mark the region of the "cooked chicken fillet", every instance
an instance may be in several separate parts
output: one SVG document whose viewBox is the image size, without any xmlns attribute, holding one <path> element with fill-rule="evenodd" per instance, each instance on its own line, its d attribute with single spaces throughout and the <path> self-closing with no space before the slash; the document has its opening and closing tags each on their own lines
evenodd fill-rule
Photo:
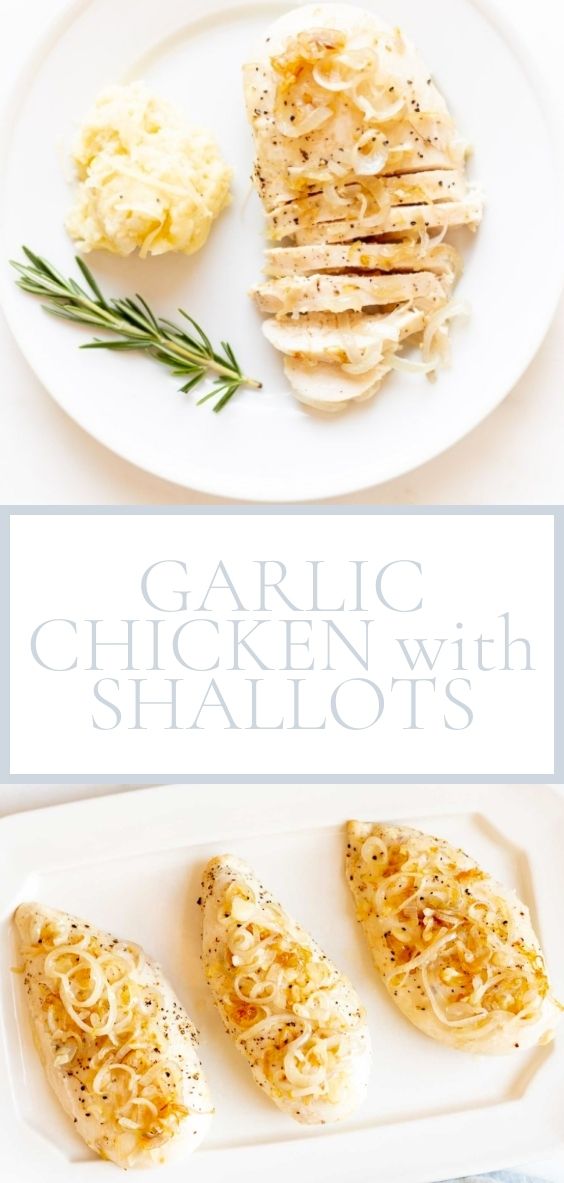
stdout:
<svg viewBox="0 0 564 1183">
<path fill-rule="evenodd" d="M 416 1027 L 436 1040 L 467 1052 L 499 1055 L 551 1041 L 562 1010 L 552 992 L 540 944 L 534 932 L 528 910 L 513 892 L 498 883 L 469 857 L 446 841 L 402 826 L 353 822 L 348 825 L 346 875 L 355 901 L 357 917 L 364 930 L 376 968 L 397 1006 Z"/>
<path fill-rule="evenodd" d="M 39 904 L 22 904 L 16 911 L 15 920 L 27 1002 L 36 1046 L 50 1085 L 84 1141 L 94 1152 L 124 1168 L 150 1167 L 189 1155 L 203 1139 L 211 1122 L 212 1103 L 198 1054 L 198 1033 L 155 962 L 145 957 L 137 946 L 119 940 L 80 919 Z"/>
<path fill-rule="evenodd" d="M 445 283 L 430 273 L 422 273 L 365 276 L 353 274 L 342 276 L 325 275 L 319 276 L 292 276 L 270 281 L 255 289 L 256 304 L 261 311 L 279 316 L 297 313 L 326 311 L 336 313 L 350 311 L 361 311 L 369 307 L 394 305 L 414 301 L 422 308 L 437 306 L 445 300 Z"/>
<path fill-rule="evenodd" d="M 410 367 L 432 375 L 448 358 L 449 321 L 461 305 L 446 308 L 463 263 L 457 249 L 442 240 L 450 227 L 478 227 L 484 203 L 476 188 L 469 189 L 466 171 L 467 146 L 454 124 L 445 100 L 417 51 L 398 29 L 388 27 L 373 14 L 352 6 L 332 3 L 301 6 L 274 24 L 244 69 L 247 108 L 256 150 L 254 181 L 266 212 L 269 239 L 284 246 L 266 252 L 267 281 L 251 292 L 260 310 L 278 317 L 364 312 L 378 306 L 390 309 L 408 303 L 427 314 L 421 325 L 424 364 Z M 354 373 L 330 351 L 324 356 L 292 353 L 284 368 L 299 401 L 329 408 L 374 393 L 392 367 L 403 340 L 391 341 L 386 356 Z M 279 340 L 276 329 L 267 322 L 263 329 L 271 342 Z"/>
<path fill-rule="evenodd" d="M 276 1105 L 302 1124 L 319 1124 L 343 1119 L 362 1102 L 366 1091 L 371 1057 L 369 1036 L 364 1013 L 353 987 L 320 950 L 311 937 L 279 906 L 245 863 L 231 855 L 213 859 L 205 869 L 202 886 L 203 906 L 203 965 L 209 985 L 227 1031 L 249 1063 L 255 1080 Z"/>
</svg>

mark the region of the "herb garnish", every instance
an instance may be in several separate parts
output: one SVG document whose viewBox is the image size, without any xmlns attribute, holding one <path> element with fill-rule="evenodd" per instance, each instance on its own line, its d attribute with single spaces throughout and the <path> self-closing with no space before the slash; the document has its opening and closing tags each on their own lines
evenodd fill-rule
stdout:
<svg viewBox="0 0 564 1183">
<path fill-rule="evenodd" d="M 189 379 L 180 389 L 186 394 L 192 391 L 211 373 L 216 375 L 212 389 L 199 400 L 198 405 L 216 398 L 213 410 L 218 413 L 244 385 L 260 390 L 262 383 L 245 376 L 228 342 L 221 342 L 221 352 L 216 352 L 202 328 L 183 309 L 178 310 L 191 327 L 190 331 L 166 319 L 156 317 L 141 295 L 125 299 L 107 299 L 84 261 L 77 256 L 76 262 L 90 290 L 85 290 L 72 278 L 66 279 L 48 262 L 23 246 L 28 263 L 11 262 L 20 277 L 16 282 L 21 289 L 44 300 L 43 308 L 52 315 L 83 325 L 91 325 L 115 335 L 115 339 L 96 339 L 81 346 L 85 349 L 104 349 L 118 351 L 144 351 L 170 369 L 174 376 Z"/>
</svg>

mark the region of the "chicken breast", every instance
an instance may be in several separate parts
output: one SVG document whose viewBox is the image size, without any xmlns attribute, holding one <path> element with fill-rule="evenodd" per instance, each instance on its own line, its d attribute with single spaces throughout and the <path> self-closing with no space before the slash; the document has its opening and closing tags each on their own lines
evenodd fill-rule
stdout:
<svg viewBox="0 0 564 1183">
<path fill-rule="evenodd" d="M 420 55 L 399 29 L 387 26 L 373 14 L 353 5 L 329 4 L 303 5 L 273 24 L 244 69 L 246 102 L 256 150 L 254 179 L 267 215 L 267 232 L 271 243 L 283 245 L 266 253 L 266 281 L 250 292 L 261 312 L 280 318 L 364 313 L 377 307 L 396 308 L 406 304 L 427 316 L 421 327 L 424 363 L 403 365 L 406 371 L 435 375 L 448 358 L 449 325 L 459 304 L 447 311 L 454 284 L 462 270 L 462 258 L 454 246 L 442 240 L 451 227 L 478 227 L 484 206 L 477 188 L 469 188 L 466 170 L 467 146 L 459 134 L 444 99 Z M 388 355 L 352 371 L 348 360 L 336 362 L 334 351 L 325 356 L 284 349 L 286 374 L 300 402 L 330 411 L 374 393 L 391 369 L 402 342 L 394 341 Z M 289 342 L 291 330 L 279 335 L 274 325 L 265 326 L 268 340 Z M 442 308 L 446 311 L 439 323 L 434 317 Z M 317 346 L 326 334 L 316 334 Z"/>
<path fill-rule="evenodd" d="M 274 900 L 247 864 L 232 855 L 214 858 L 205 869 L 202 887 L 203 917 L 203 967 L 216 1004 L 227 1031 L 249 1063 L 256 1082 L 277 1106 L 302 1124 L 319 1124 L 341 1120 L 360 1104 L 365 1094 L 370 1067 L 370 1042 L 364 1013 L 353 987 L 320 950 L 316 943 Z"/>
<path fill-rule="evenodd" d="M 468 856 L 444 840 L 402 826 L 354 822 L 348 825 L 346 871 L 360 923 L 365 931 L 376 969 L 401 1012 L 426 1035 L 457 1049 L 496 1056 L 551 1041 L 563 1008 L 557 1003 L 552 992 L 541 948 L 532 926 L 529 911 L 513 892 L 500 885 Z"/>
<path fill-rule="evenodd" d="M 84 1141 L 94 1152 L 124 1168 L 154 1166 L 186 1156 L 198 1146 L 210 1126 L 213 1105 L 199 1058 L 197 1031 L 155 962 L 147 959 L 139 947 L 119 940 L 72 915 L 35 903 L 21 904 L 14 916 L 26 998 L 36 1046 L 50 1085 Z"/>
<path fill-rule="evenodd" d="M 354 275 L 293 276 L 270 281 L 255 289 L 254 294 L 258 308 L 264 312 L 281 316 L 297 313 L 322 312 L 340 313 L 350 311 L 360 311 L 371 307 L 396 305 L 413 301 L 417 307 L 429 309 L 445 302 L 445 283 L 431 273 L 422 272 L 416 274 Z"/>
</svg>

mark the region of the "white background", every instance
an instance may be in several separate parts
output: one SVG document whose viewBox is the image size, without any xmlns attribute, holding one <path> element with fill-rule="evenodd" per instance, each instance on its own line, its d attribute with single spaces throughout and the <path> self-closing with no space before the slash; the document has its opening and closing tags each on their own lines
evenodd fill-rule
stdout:
<svg viewBox="0 0 564 1183">
<path fill-rule="evenodd" d="M 564 303 L 542 352 L 510 398 L 487 421 L 447 454 L 412 474 L 367 493 L 343 499 L 349 502 L 416 503 L 558 503 L 564 501 L 564 466 L 562 462 L 562 440 L 564 436 L 564 402 L 561 391 L 564 362 Z M 2 367 L 2 388 L 0 446 L 0 501 L 6 503 L 161 503 L 208 502 L 213 499 L 178 488 L 141 473 L 88 438 L 51 400 L 28 369 L 0 318 L 0 356 Z M 41 37 L 49 21 L 62 9 L 66 0 L 0 0 L 0 106 L 33 42 Z M 495 0 L 506 19 L 512 21 L 532 52 L 538 56 L 547 79 L 560 80 L 563 43 L 563 9 L 555 0 Z M 557 85 L 554 92 L 564 114 L 564 90 Z M 539 190 L 539 231 L 542 235 L 541 195 Z"/>
<path fill-rule="evenodd" d="M 497 774 L 550 776 L 553 772 L 553 522 L 549 516 L 369 516 L 359 515 L 300 517 L 300 531 L 292 515 L 166 516 L 14 516 L 11 521 L 11 775 L 214 775 L 290 773 L 300 775 Z M 189 675 L 164 652 L 159 664 L 165 673 L 145 673 L 144 700 L 161 700 L 170 691 L 165 678 L 186 678 L 187 694 L 180 697 L 178 730 L 170 731 L 170 712 L 154 707 L 142 717 L 147 730 L 134 731 L 131 706 L 127 726 L 105 731 L 92 728 L 92 709 L 104 727 L 115 721 L 106 707 L 102 713 L 91 696 L 98 678 L 130 679 L 124 649 L 103 651 L 111 664 L 98 660 L 102 673 L 90 673 L 89 635 L 79 625 L 79 669 L 66 673 L 47 672 L 31 657 L 30 636 L 46 620 L 101 621 L 100 640 L 116 642 L 125 636 L 119 621 L 168 617 L 159 607 L 178 604 L 176 589 L 190 589 L 186 613 L 169 614 L 164 636 L 198 613 L 220 559 L 224 562 L 247 611 L 234 609 L 231 593 L 212 592 L 203 614 L 221 621 L 237 618 L 251 627 L 260 618 L 256 559 L 280 561 L 288 568 L 287 594 L 318 625 L 331 618 L 359 645 L 362 634 L 354 613 L 309 612 L 308 560 L 324 560 L 331 575 L 331 599 L 319 599 L 320 606 L 341 604 L 348 588 L 343 575 L 353 561 L 366 561 L 366 589 L 388 563 L 409 560 L 422 563 L 422 581 L 410 566 L 397 568 L 386 577 L 383 594 L 402 608 L 424 601 L 420 613 L 388 611 L 367 590 L 366 617 L 374 619 L 371 670 L 367 673 L 339 646 L 332 655 L 335 672 L 323 673 L 324 649 L 295 653 L 295 670 L 316 658 L 315 673 L 267 673 L 242 659 L 242 672 L 228 672 L 233 657 L 223 649 L 217 672 Z M 431 676 L 421 661 L 412 676 L 394 638 L 427 638 L 434 654 L 433 638 L 499 636 L 499 616 L 510 612 L 511 636 L 531 639 L 533 670 L 522 674 L 523 646 L 512 649 L 513 672 L 478 673 L 475 656 L 466 656 L 467 675 L 452 672 L 451 645 L 443 648 L 449 664 L 436 666 L 437 696 L 424 686 L 419 730 L 410 730 L 409 687 L 401 685 L 391 693 L 390 679 Z M 342 714 L 357 726 L 373 718 L 372 700 L 366 712 L 366 677 L 380 685 L 386 706 L 378 726 L 348 731 L 331 720 L 330 697 L 336 687 L 351 678 L 356 684 L 343 698 Z M 449 708 L 440 692 L 451 677 L 471 678 L 474 724 L 461 731 L 461 710 Z M 304 723 L 312 729 L 327 715 L 326 730 L 266 730 L 266 725 L 292 718 L 290 678 L 304 678 Z M 165 559 L 186 562 L 188 575 L 167 567 L 154 610 L 142 598 L 140 582 L 148 567 Z M 241 730 L 226 729 L 224 711 L 206 710 L 199 731 L 189 729 L 214 676 Z M 262 678 L 269 702 L 259 714 L 263 730 L 249 731 L 246 678 Z M 77 650 L 61 641 L 55 654 L 41 639 L 46 662 L 64 669 L 74 661 Z M 267 607 L 268 629 L 278 620 L 301 618 L 275 596 Z M 191 660 L 205 670 L 216 660 L 215 646 L 204 652 Z M 146 650 L 132 662 L 138 671 L 150 670 L 154 658 Z M 249 641 L 274 666 L 259 633 Z M 490 660 L 486 649 L 485 665 L 504 664 L 504 656 Z M 443 714 L 450 716 L 451 731 L 444 728 Z"/>
</svg>

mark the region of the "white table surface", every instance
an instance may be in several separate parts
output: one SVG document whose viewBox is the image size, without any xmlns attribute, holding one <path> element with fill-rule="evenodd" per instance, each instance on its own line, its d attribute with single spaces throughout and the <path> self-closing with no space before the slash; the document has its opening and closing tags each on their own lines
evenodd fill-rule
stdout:
<svg viewBox="0 0 564 1183">
<path fill-rule="evenodd" d="M 468 437 L 439 458 L 411 474 L 367 492 L 341 499 L 344 503 L 423 504 L 448 503 L 564 503 L 564 466 L 562 459 L 564 432 L 564 400 L 561 392 L 564 363 L 564 300 L 548 338 L 532 367 L 505 403 Z M 0 502 L 13 504 L 214 503 L 215 499 L 180 488 L 146 474 L 118 458 L 90 438 L 57 407 L 31 373 L 0 318 L 0 357 L 2 381 L 0 420 Z M 47 23 L 65 6 L 66 0 L 0 0 L 0 104 L 35 40 L 40 38 Z M 545 76 L 560 80 L 564 21 L 559 0 L 492 0 L 541 62 Z M 560 86 L 561 121 L 564 130 L 564 94 Z"/>
</svg>

